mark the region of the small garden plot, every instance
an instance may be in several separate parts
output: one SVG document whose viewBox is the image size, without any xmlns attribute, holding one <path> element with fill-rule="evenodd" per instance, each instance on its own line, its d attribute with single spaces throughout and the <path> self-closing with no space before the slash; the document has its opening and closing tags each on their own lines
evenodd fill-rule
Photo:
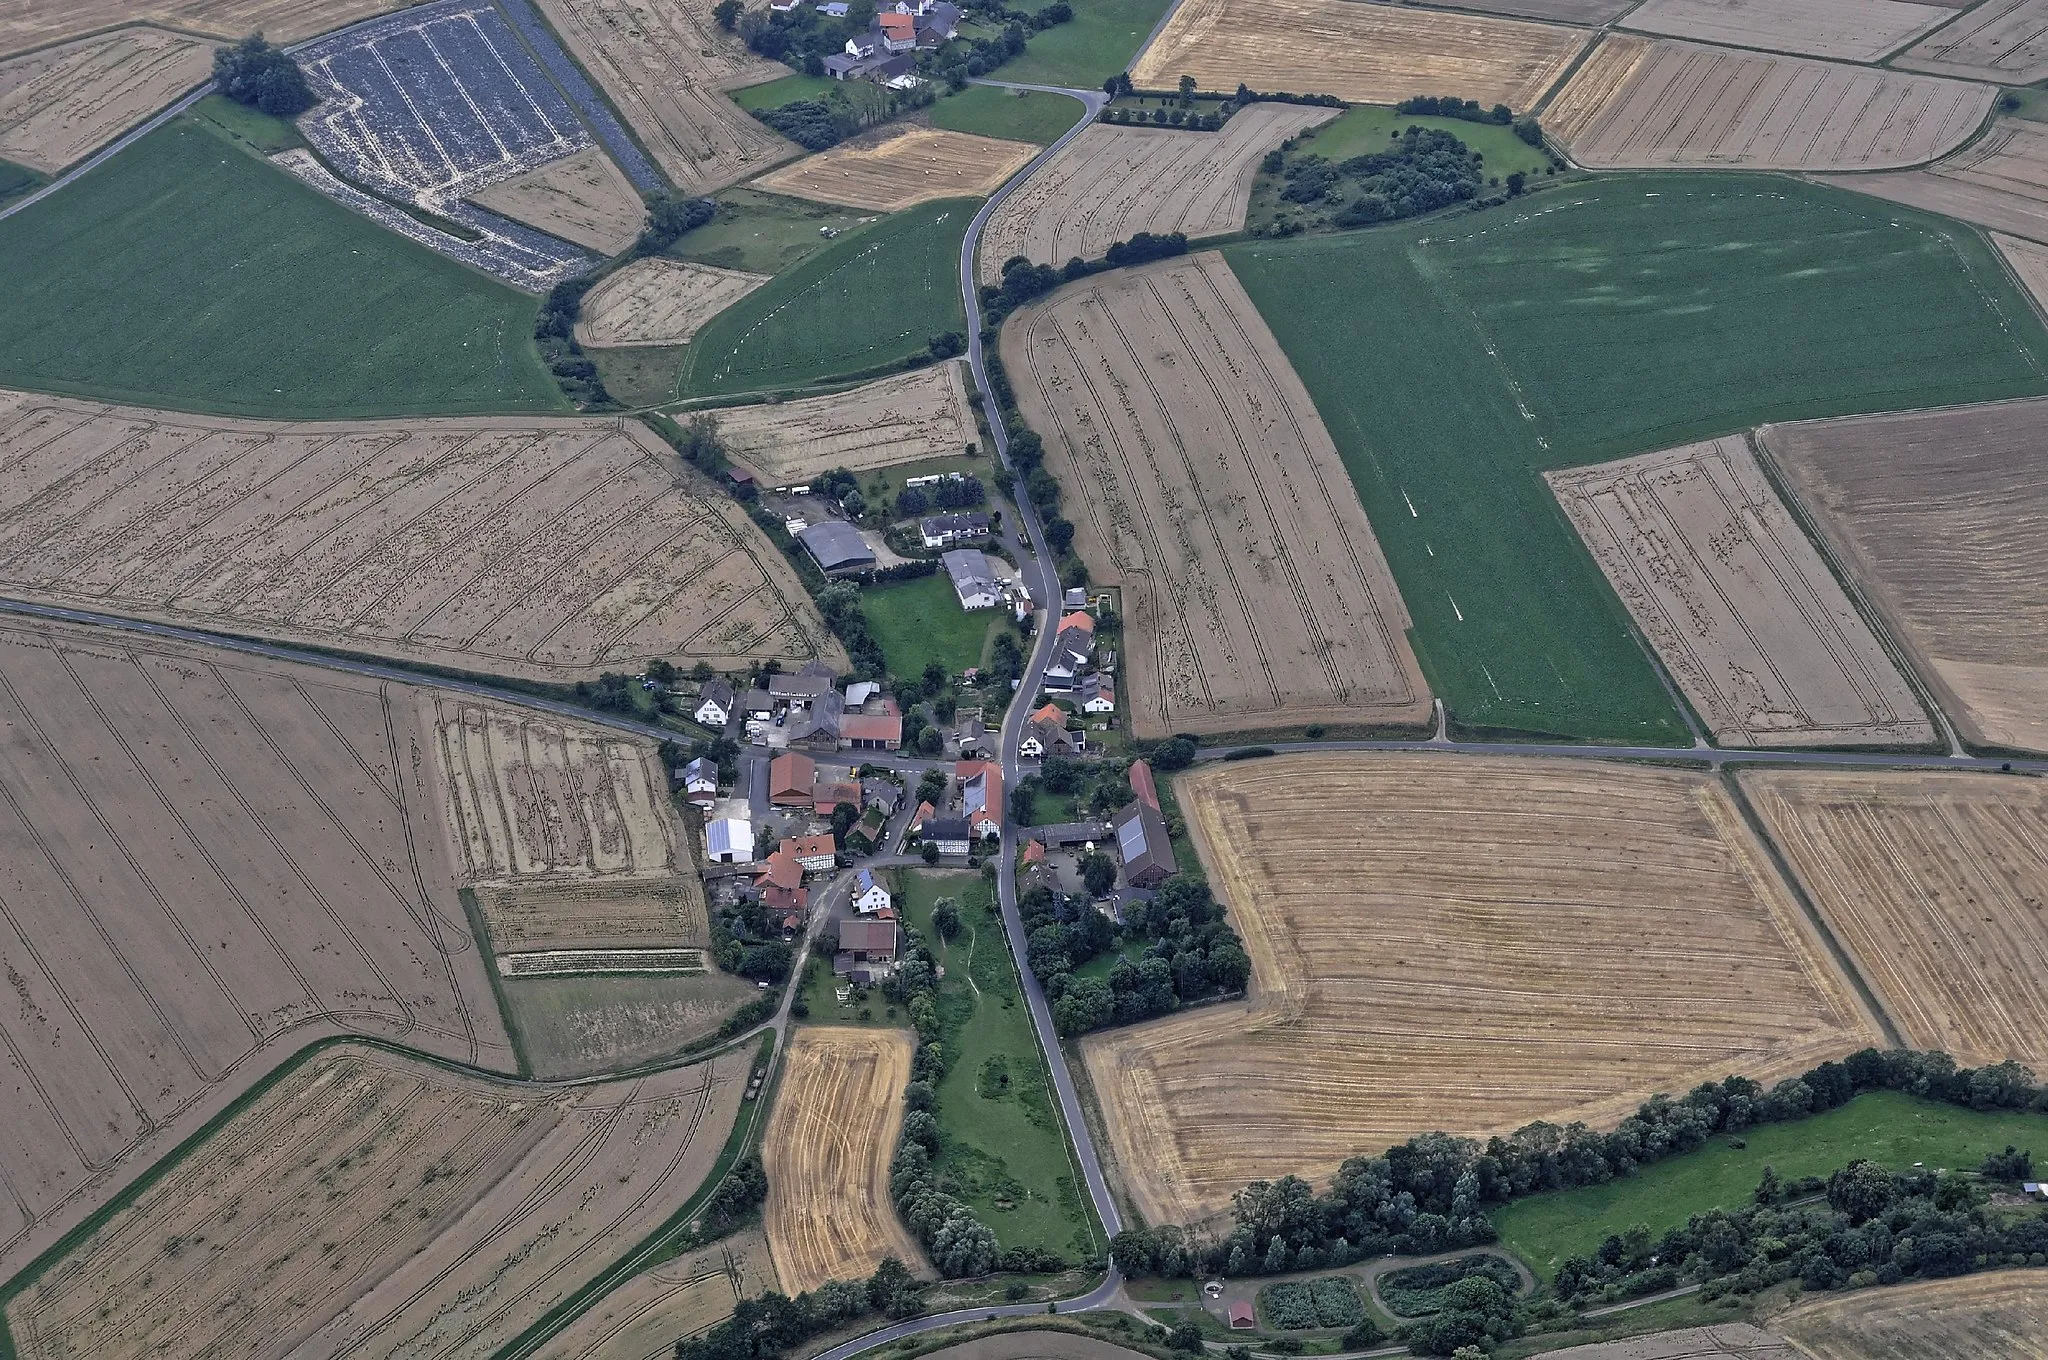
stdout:
<svg viewBox="0 0 2048 1360">
<path fill-rule="evenodd" d="M 1521 1284 L 1520 1276 L 1508 1262 L 1493 1254 L 1477 1253 L 1456 1260 L 1412 1267 L 1389 1272 L 1377 1281 L 1376 1292 L 1388 1311 L 1401 1318 L 1426 1316 L 1442 1309 L 1445 1290 L 1462 1280 L 1476 1277 L 1491 1279 L 1511 1295 L 1519 1291 Z"/>
<path fill-rule="evenodd" d="M 1306 1281 L 1287 1281 L 1266 1286 L 1259 1292 L 1259 1305 L 1271 1325 L 1284 1330 L 1345 1327 L 1353 1326 L 1364 1318 L 1364 1307 L 1355 1286 L 1350 1279 L 1340 1276 L 1329 1276 Z"/>
</svg>

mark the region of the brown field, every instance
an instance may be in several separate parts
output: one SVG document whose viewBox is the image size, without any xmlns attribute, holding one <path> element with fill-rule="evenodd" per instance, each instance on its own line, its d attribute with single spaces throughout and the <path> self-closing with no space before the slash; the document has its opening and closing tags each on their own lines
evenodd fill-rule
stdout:
<svg viewBox="0 0 2048 1360">
<path fill-rule="evenodd" d="M 1945 160 L 1919 171 L 1826 179 L 1826 183 L 1962 219 L 2017 236 L 2048 242 L 2048 128 L 2029 122 L 2001 118 L 1984 138 Z"/>
<path fill-rule="evenodd" d="M 761 1149 L 770 1189 L 763 1216 L 769 1249 L 781 1290 L 792 1295 L 830 1280 L 864 1278 L 892 1254 L 915 1268 L 922 1255 L 889 1201 L 889 1169 L 903 1121 L 902 1091 L 909 1079 L 915 1036 L 904 1030 L 804 1025 L 794 1031 Z"/>
<path fill-rule="evenodd" d="M 1872 62 L 1955 17 L 1955 10 L 1935 4 L 1906 3 L 1901 0 L 1784 0 L 1648 0 L 1626 16 L 1625 28 L 1672 37 L 1850 61 Z"/>
<path fill-rule="evenodd" d="M 1421 724 L 1431 713 L 1428 691 L 1406 639 L 1407 614 L 1354 490 L 1306 391 L 1221 256 L 1213 252 L 1094 277 L 1018 314 L 1003 330 L 1002 353 L 1027 422 L 1046 436 L 1048 466 L 1067 488 L 1079 551 L 1095 583 L 1122 586 L 1127 629 L 1127 704 L 1139 737 L 1300 726 L 1310 723 Z"/>
<path fill-rule="evenodd" d="M 2036 530 L 2048 519 L 2048 451 L 2039 434 L 2048 420 L 2048 400 L 2037 399 L 1944 410 L 1762 427 L 1758 434 L 1762 449 L 1773 460 L 1832 548 L 1966 738 L 1981 744 L 2048 751 L 2048 545 Z"/>
<path fill-rule="evenodd" d="M 1758 169 L 1859 170 L 1894 168 L 1928 162 L 1954 149 L 1981 125 L 1997 92 L 1989 87 L 1891 71 L 1612 34 L 1577 72 L 1544 114 L 1544 126 L 1566 144 L 1576 161 L 1595 168 L 1730 167 Z"/>
<path fill-rule="evenodd" d="M 933 1351 L 927 1360 L 1133 1360 L 1141 1354 L 1091 1337 L 1056 1331 L 1018 1331 L 991 1335 Z"/>
<path fill-rule="evenodd" d="M 145 26 L 133 26 L 0 62 L 0 157 L 54 174 L 211 77 L 211 47 L 203 41 Z"/>
<path fill-rule="evenodd" d="M 788 75 L 787 67 L 756 56 L 713 21 L 711 0 L 535 0 L 559 37 L 627 120 L 637 138 L 682 193 L 708 193 L 798 154 L 800 149 L 739 108 L 723 91 Z"/>
<path fill-rule="evenodd" d="M 1634 0 L 1446 0 L 1442 7 L 1512 17 L 1571 24 L 1598 26 L 1610 22 L 1629 9 Z"/>
<path fill-rule="evenodd" d="M 460 1075 L 396 1056 L 344 1047 L 323 1053 L 283 1080 L 72 1251 L 8 1308 L 8 1322 L 23 1357 L 308 1357 L 487 1354 L 591 1277 L 683 1203 L 709 1171 L 737 1113 L 751 1059 L 745 1054 L 618 1083 L 553 1089 Z"/>
<path fill-rule="evenodd" d="M 662 258 L 639 260 L 606 277 L 584 297 L 575 336 L 585 347 L 606 347 L 681 344 L 724 309 L 769 280 L 769 276 Z"/>
<path fill-rule="evenodd" d="M 628 179 L 601 148 L 592 147 L 576 155 L 556 160 L 472 195 L 472 201 L 492 211 L 589 248 L 607 257 L 619 254 L 634 242 L 646 218 L 645 204 Z"/>
<path fill-rule="evenodd" d="M 1720 745 L 1919 745 L 1934 742 L 1934 730 L 1905 679 L 1766 479 L 1744 435 L 1733 436 L 1589 467 L 1544 474 L 1564 511 L 1665 665 Z"/>
<path fill-rule="evenodd" d="M 0 391 L 0 589 L 28 598 L 481 672 L 561 682 L 637 667 L 653 656 L 732 667 L 758 656 L 842 658 L 788 564 L 730 498 L 686 480 L 671 450 L 637 421 L 511 418 L 292 424 L 176 414 Z"/>
<path fill-rule="evenodd" d="M 874 468 L 960 454 L 980 439 L 967 397 L 964 361 L 954 361 L 879 380 L 841 393 L 794 401 L 726 408 L 715 413 L 718 432 L 732 455 L 771 485 L 791 484 L 836 467 L 862 474 Z"/>
<path fill-rule="evenodd" d="M 952 197 L 987 197 L 1042 149 L 1035 144 L 925 127 L 889 125 L 786 165 L 752 182 L 749 187 L 799 198 L 892 213 L 931 200 Z"/>
<path fill-rule="evenodd" d="M 1244 1182 L 1291 1172 L 1325 1178 L 1344 1160 L 1434 1128 L 1483 1137 L 1537 1119 L 1613 1124 L 1646 1096 L 1736 1072 L 1766 1081 L 1876 1041 L 1879 1034 L 1718 781 L 1701 774 L 1640 766 L 1499 757 L 1299 755 L 1200 770 L 1175 784 L 1199 854 L 1254 962 L 1251 999 L 1086 1038 L 1081 1047 L 1125 1183 L 1146 1220 L 1185 1223 L 1220 1210 Z"/>
<path fill-rule="evenodd" d="M 1740 781 L 1795 874 L 1911 1046 L 1949 1051 L 1965 1066 L 2018 1058 L 2038 1071 L 2048 1059 L 2048 874 L 2048 791 L 2038 782 L 1990 774 L 1781 771 L 1744 771 Z"/>
<path fill-rule="evenodd" d="M 220 39 L 234 39 L 258 30 L 275 43 L 295 42 L 382 13 L 403 8 L 414 0 L 0 0 L 0 54 L 12 53 L 128 24 L 150 23 Z"/>
<path fill-rule="evenodd" d="M 1772 1325 L 1793 1340 L 1808 1360 L 2024 1360 L 2048 1358 L 2048 1276 L 2038 1270 L 1992 1272 L 1965 1277 L 1813 1298 L 1774 1319 Z"/>
<path fill-rule="evenodd" d="M 1021 254 L 1038 263 L 1063 264 L 1070 258 L 1098 259 L 1113 242 L 1127 240 L 1138 231 L 1183 232 L 1194 239 L 1242 230 L 1260 158 L 1291 135 L 1334 118 L 1338 110 L 1266 103 L 1239 111 L 1216 133 L 1094 124 L 1038 169 L 999 206 L 986 225 L 977 268 L 984 283 L 998 281 L 1002 262 Z"/>
<path fill-rule="evenodd" d="M 455 889 L 440 825 L 441 801 L 417 759 L 431 742 L 424 691 L 114 632 L 16 623 L 0 627 L 0 730 L 9 733 L 0 782 L 0 948 L 13 993 L 0 1021 L 9 1068 L 9 1137 L 0 1149 L 0 1276 L 10 1274 L 289 1055 L 324 1037 L 364 1033 L 475 1065 L 511 1071 L 514 1058 Z"/>
<path fill-rule="evenodd" d="M 2048 0 L 1988 0 L 1915 46 L 1898 60 L 1902 66 L 2014 85 L 2035 82 L 2048 75 Z"/>
<path fill-rule="evenodd" d="M 1989 237 L 2042 314 L 2048 317 L 2048 245 L 1995 233 Z"/>
<path fill-rule="evenodd" d="M 1746 1323 L 1721 1323 L 1708 1326 L 1644 1335 L 1574 1347 L 1548 1353 L 1548 1360 L 1803 1360 L 1802 1354 L 1782 1337 Z"/>
<path fill-rule="evenodd" d="M 1194 75 L 1201 89 L 1230 91 L 1242 81 L 1257 90 L 1331 94 L 1352 102 L 1392 103 L 1408 97 L 1454 92 L 1488 106 L 1504 102 L 1519 112 L 1531 108 L 1585 46 L 1590 34 L 1579 29 L 1346 0 L 1186 0 L 1140 57 L 1131 73 L 1137 86 L 1173 89 L 1182 74 Z"/>
<path fill-rule="evenodd" d="M 729 1316 L 739 1298 L 753 1297 L 776 1286 L 764 1239 L 758 1231 L 747 1231 L 694 1254 L 653 1268 L 606 1295 L 539 1352 L 545 1360 L 661 1360 L 672 1355 L 677 1340 L 698 1335 Z"/>
<path fill-rule="evenodd" d="M 566 1079 L 631 1069 L 668 1058 L 712 1032 L 741 1004 L 759 994 L 752 983 L 729 974 L 707 971 L 690 974 L 576 974 L 536 977 L 505 977 L 502 983 L 506 1006 L 536 1079 Z"/>
</svg>

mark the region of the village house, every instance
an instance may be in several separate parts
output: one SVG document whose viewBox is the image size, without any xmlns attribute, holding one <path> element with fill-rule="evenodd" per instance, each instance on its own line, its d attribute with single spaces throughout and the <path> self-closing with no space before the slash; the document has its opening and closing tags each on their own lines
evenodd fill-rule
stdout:
<svg viewBox="0 0 2048 1360">
<path fill-rule="evenodd" d="M 946 818 L 930 817 L 922 823 L 920 834 L 925 841 L 936 846 L 940 856 L 968 856 L 975 835 L 966 818 Z"/>
<path fill-rule="evenodd" d="M 855 879 L 853 903 L 857 911 L 863 915 L 869 915 L 891 907 L 894 901 L 888 890 L 877 881 L 870 870 L 862 869 Z"/>
<path fill-rule="evenodd" d="M 958 548 L 944 552 L 941 561 L 950 578 L 961 608 L 970 611 L 994 607 L 1001 599 L 1001 586 L 986 555 L 978 549 Z"/>
<path fill-rule="evenodd" d="M 766 691 L 770 699 L 778 706 L 786 706 L 794 701 L 810 700 L 835 691 L 835 676 L 831 668 L 814 659 L 796 672 L 788 673 L 778 672 L 767 677 Z"/>
<path fill-rule="evenodd" d="M 1045 674 L 1044 686 L 1048 691 L 1064 693 L 1075 689 L 1094 649 L 1094 619 L 1084 611 L 1066 615 L 1060 620 Z"/>
<path fill-rule="evenodd" d="M 868 807 L 854 826 L 848 829 L 846 840 L 848 847 L 852 852 L 862 855 L 872 854 L 881 848 L 886 836 L 887 815 L 880 807 Z"/>
<path fill-rule="evenodd" d="M 1047 703 L 1030 714 L 1020 745 L 1020 754 L 1029 757 L 1043 757 L 1051 755 L 1072 755 L 1085 748 L 1084 734 L 1066 729 L 1066 713 L 1054 703 Z"/>
<path fill-rule="evenodd" d="M 870 778 L 861 780 L 862 801 L 865 807 L 879 809 L 885 816 L 892 815 L 901 805 L 904 795 L 904 789 L 892 780 L 881 778 Z"/>
<path fill-rule="evenodd" d="M 740 709 L 743 717 L 750 722 L 765 722 L 773 718 L 775 711 L 775 700 L 764 688 L 750 689 L 740 702 Z"/>
<path fill-rule="evenodd" d="M 698 758 L 681 767 L 676 773 L 676 780 L 688 801 L 701 807 L 708 808 L 716 801 L 718 786 L 717 764 L 706 758 Z"/>
<path fill-rule="evenodd" d="M 820 770 L 814 784 L 812 804 L 814 813 L 821 817 L 830 817 L 842 803 L 858 811 L 861 805 L 861 785 L 850 777 L 850 772 L 842 770 L 828 771 Z"/>
<path fill-rule="evenodd" d="M 698 705 L 694 712 L 695 721 L 715 730 L 722 730 L 730 720 L 735 706 L 735 691 L 731 684 L 721 679 L 715 679 L 705 683 L 700 691 Z"/>
<path fill-rule="evenodd" d="M 1080 684 L 1077 694 L 1082 712 L 1094 715 L 1113 713 L 1115 709 L 1115 697 L 1113 683 L 1099 674 L 1085 677 Z"/>
<path fill-rule="evenodd" d="M 846 977 L 857 983 L 866 984 L 887 976 L 893 971 L 898 952 L 898 927 L 896 921 L 883 919 L 855 919 L 842 922 L 839 927 L 838 948 L 833 965 L 834 975 Z"/>
<path fill-rule="evenodd" d="M 991 525 L 990 515 L 982 512 L 951 513 L 925 517 L 920 520 L 920 534 L 923 546 L 928 549 L 948 547 L 960 542 L 985 538 L 989 536 Z"/>
<path fill-rule="evenodd" d="M 755 879 L 755 885 L 765 908 L 787 920 L 791 914 L 799 914 L 808 909 L 809 894 L 803 883 L 804 868 L 792 849 L 793 842 L 786 840 L 767 859 Z"/>
<path fill-rule="evenodd" d="M 778 852 L 791 854 L 806 873 L 829 873 L 837 867 L 836 851 L 832 835 L 822 834 L 813 836 L 787 838 L 782 841 Z"/>
<path fill-rule="evenodd" d="M 812 806 L 816 776 L 816 762 L 809 756 L 798 753 L 785 753 L 771 761 L 769 780 L 769 801 L 776 806 L 808 808 Z"/>
<path fill-rule="evenodd" d="M 955 775 L 960 784 L 963 815 L 974 836 L 981 837 L 999 835 L 1004 815 L 1003 780 L 1000 765 L 986 761 L 961 761 L 956 764 Z"/>
<path fill-rule="evenodd" d="M 785 739 L 788 745 L 823 752 L 837 751 L 840 747 L 844 704 L 839 692 L 829 688 L 814 698 L 792 702 L 787 720 Z"/>
</svg>

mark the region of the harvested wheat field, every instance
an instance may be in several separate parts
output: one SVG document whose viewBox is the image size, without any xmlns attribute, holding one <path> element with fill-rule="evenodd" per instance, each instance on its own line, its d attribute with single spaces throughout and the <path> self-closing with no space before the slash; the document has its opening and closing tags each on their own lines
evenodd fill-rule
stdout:
<svg viewBox="0 0 2048 1360">
<path fill-rule="evenodd" d="M 552 1341 L 541 1354 L 549 1360 L 655 1360 L 672 1356 L 677 1340 L 696 1336 L 728 1317 L 739 1299 L 753 1297 L 776 1287 L 764 1237 L 752 1230 L 722 1240 L 703 1251 L 656 1266 L 607 1294 Z"/>
<path fill-rule="evenodd" d="M 722 409 L 714 413 L 717 430 L 731 455 L 772 485 L 790 484 L 837 467 L 861 474 L 875 468 L 959 454 L 979 440 L 967 395 L 965 362 L 950 361 L 827 396 Z"/>
<path fill-rule="evenodd" d="M 645 204 L 629 180 L 602 149 L 594 146 L 576 155 L 556 160 L 472 194 L 470 201 L 494 212 L 591 249 L 606 257 L 618 255 L 634 242 L 646 218 Z"/>
<path fill-rule="evenodd" d="M 986 197 L 1039 152 L 1037 144 L 924 127 L 889 124 L 778 169 L 750 183 L 751 188 L 811 200 L 891 213 L 938 198 Z"/>
<path fill-rule="evenodd" d="M 1718 782 L 1706 775 L 1643 766 L 1503 757 L 1335 754 L 1292 756 L 1199 770 L 1174 785 L 1201 858 L 1253 960 L 1251 999 L 1086 1038 L 1081 1046 L 1125 1184 L 1148 1222 L 1191 1222 L 1224 1208 L 1242 1183 L 1292 1172 L 1325 1179 L 1349 1155 L 1371 1155 L 1422 1130 L 1484 1136 L 1540 1119 L 1612 1125 L 1648 1096 L 1735 1072 L 1766 1081 L 1877 1041 L 1879 1032 Z"/>
<path fill-rule="evenodd" d="M 792 1295 L 831 1280 L 865 1278 L 889 1255 L 915 1265 L 922 1257 L 889 1201 L 889 1170 L 903 1122 L 902 1090 L 909 1080 L 915 1035 L 905 1030 L 804 1025 L 795 1030 L 761 1149 L 769 1188 L 763 1223 L 780 1290 Z"/>
<path fill-rule="evenodd" d="M 638 260 L 601 280 L 584 298 L 575 331 L 577 340 L 588 348 L 686 344 L 700 328 L 720 312 L 769 280 L 769 276 L 662 258 Z"/>
<path fill-rule="evenodd" d="M 1634 0 L 1447 0 L 1443 8 L 1570 24 L 1597 26 L 1610 22 L 1629 9 Z"/>
<path fill-rule="evenodd" d="M 680 192 L 701 194 L 729 185 L 800 153 L 797 147 L 739 108 L 724 91 L 788 75 L 788 68 L 751 53 L 737 37 L 721 30 L 712 17 L 712 0 L 535 0 L 562 41 L 622 114 L 642 144 Z"/>
<path fill-rule="evenodd" d="M 2048 245 L 1992 232 L 1990 239 L 2043 315 L 2048 317 Z"/>
<path fill-rule="evenodd" d="M 1353 102 L 1394 103 L 1408 97 L 1453 92 L 1487 106 L 1503 102 L 1518 111 L 1530 109 L 1586 45 L 1590 35 L 1582 30 L 1491 17 L 1334 0 L 1185 0 L 1138 59 L 1130 74 L 1139 87 L 1172 89 L 1183 74 L 1193 75 L 1202 90 L 1233 91 L 1241 81 L 1255 90 L 1329 94 Z"/>
<path fill-rule="evenodd" d="M 1744 435 L 1737 435 L 1590 467 L 1545 473 L 1546 481 L 1607 578 L 1718 743 L 1725 746 L 1873 744 L 1907 746 L 1931 743 L 1936 737 L 1911 688 L 1767 481 Z"/>
<path fill-rule="evenodd" d="M 2000 118 L 1985 137 L 1956 154 L 1920 171 L 1828 178 L 1826 183 L 1954 217 L 2037 241 L 2048 242 L 2048 129 L 2032 122 Z"/>
<path fill-rule="evenodd" d="M 1967 739 L 1987 745 L 2048 751 L 2048 538 L 2041 533 L 2048 509 L 2048 400 L 2032 399 L 1943 410 L 1766 426 L 1757 433 L 1760 445 L 1803 504 L 1840 562 L 1912 658 L 1919 674 Z"/>
<path fill-rule="evenodd" d="M 188 415 L 0 391 L 0 589 L 22 597 L 467 670 L 562 682 L 638 667 L 651 657 L 735 667 L 750 657 L 842 657 L 786 561 L 730 498 L 686 477 L 672 451 L 637 421 L 588 419 L 446 419 L 294 424 Z"/>
<path fill-rule="evenodd" d="M 1947 74 L 2015 85 L 2032 83 L 2048 75 L 2048 0 L 1986 0 L 1899 57 L 1900 65 Z"/>
<path fill-rule="evenodd" d="M 2048 818 L 2048 791 L 2039 782 L 1992 774 L 1777 771 L 1744 771 L 1740 783 L 1811 900 L 1858 965 L 1878 999 L 1911 1046 L 1949 1051 L 1965 1066 L 2019 1059 L 2039 1071 L 2048 1058 Z"/>
<path fill-rule="evenodd" d="M 1263 103 L 1240 110 L 1217 133 L 1093 124 L 1038 169 L 995 210 L 985 227 L 977 266 L 983 282 L 997 282 L 1004 261 L 1020 254 L 1037 263 L 1061 265 L 1071 258 L 1099 259 L 1110 245 L 1144 231 L 1202 237 L 1242 231 L 1259 159 L 1289 137 L 1336 117 L 1335 109 Z"/>
<path fill-rule="evenodd" d="M 927 1360 L 1133 1360 L 1141 1354 L 1092 1337 L 1059 1331 L 1042 1330 L 996 1333 L 933 1351 Z"/>
<path fill-rule="evenodd" d="M 2022 1360 L 2048 1358 L 2048 1275 L 2037 1269 L 1997 1271 L 1965 1277 L 1815 1297 L 1774 1318 L 1772 1325 L 1794 1341 L 1803 1360 Z"/>
<path fill-rule="evenodd" d="M 1870 63 L 1955 17 L 1956 9 L 1933 3 L 1908 3 L 1900 0 L 1690 0 L 1648 0 L 1627 14 L 1624 27 L 1644 32 L 1711 43 Z"/>
<path fill-rule="evenodd" d="M 11 1274 L 289 1055 L 324 1037 L 364 1033 L 470 1064 L 511 1071 L 514 1058 L 443 852 L 439 797 L 417 760 L 431 741 L 422 690 L 105 630 L 14 623 L 0 628 L 0 903 L 0 953 L 14 993 L 0 1017 L 11 1135 L 0 1150 L 0 1275 Z"/>
<path fill-rule="evenodd" d="M 1420 724 L 1430 716 L 1430 697 L 1405 635 L 1407 613 L 1346 471 L 1306 391 L 1221 255 L 1210 252 L 1092 278 L 1018 314 L 1002 330 L 1002 355 L 1026 421 L 1046 436 L 1046 465 L 1065 485 L 1079 552 L 1095 582 L 1124 588 L 1128 704 L 1139 737 L 1294 727 L 1311 723 Z"/>
<path fill-rule="evenodd" d="M 212 47 L 203 41 L 145 26 L 132 26 L 0 62 L 0 157 L 49 173 L 59 171 L 210 78 Z"/>
<path fill-rule="evenodd" d="M 1721 1323 L 1715 1325 L 1642 1335 L 1568 1348 L 1548 1353 L 1549 1360 L 1804 1360 L 1803 1354 L 1782 1337 L 1747 1323 Z"/>
<path fill-rule="evenodd" d="M 1864 170 L 1894 168 L 1928 162 L 1954 149 L 1981 126 L 1998 91 L 1989 87 L 1893 71 L 1610 34 L 1549 106 L 1543 124 L 1584 165 L 1596 168 L 1715 167 L 1806 170 Z"/>
<path fill-rule="evenodd" d="M 273 43 L 292 43 L 379 14 L 405 7 L 417 0 L 0 0 L 0 54 L 12 53 L 128 24 L 150 23 L 230 41 L 259 30 Z"/>
</svg>

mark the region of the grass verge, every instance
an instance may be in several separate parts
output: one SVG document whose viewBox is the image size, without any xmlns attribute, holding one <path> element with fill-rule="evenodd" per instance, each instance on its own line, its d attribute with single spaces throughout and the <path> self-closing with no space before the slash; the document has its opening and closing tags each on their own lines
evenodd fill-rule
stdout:
<svg viewBox="0 0 2048 1360">
<path fill-rule="evenodd" d="M 741 108 L 751 112 L 773 108 L 798 100 L 819 99 L 844 86 L 829 77 L 814 77 L 792 72 L 792 74 L 762 83 L 730 91 L 730 96 Z"/>
</svg>

